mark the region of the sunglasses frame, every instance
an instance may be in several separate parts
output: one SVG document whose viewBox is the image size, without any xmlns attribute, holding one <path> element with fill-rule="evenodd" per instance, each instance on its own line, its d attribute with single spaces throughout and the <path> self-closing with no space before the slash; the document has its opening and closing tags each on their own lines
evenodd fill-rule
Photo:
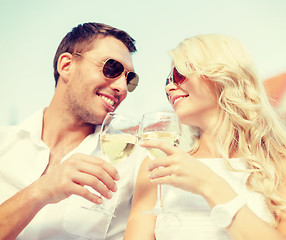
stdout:
<svg viewBox="0 0 286 240">
<path fill-rule="evenodd" d="M 127 88 L 128 92 L 131 92 L 135 90 L 135 89 L 138 85 L 139 80 L 139 76 L 134 72 L 132 71 L 128 71 L 125 69 L 123 64 L 117 60 L 116 60 L 112 58 L 108 58 L 103 62 L 102 69 L 102 73 L 105 78 L 110 80 L 114 80 L 120 77 L 124 72 L 125 76 L 127 85 Z M 109 77 L 104 74 L 104 68 L 105 68 L 108 61 L 110 61 L 110 60 L 114 61 L 118 63 L 122 66 L 123 71 L 117 76 L 113 77 Z M 74 52 L 75 55 L 80 56 L 88 60 L 94 64 L 98 66 L 93 60 L 89 58 L 78 52 Z M 130 74 L 134 74 L 134 77 L 130 80 L 128 82 L 128 75 Z"/>
</svg>

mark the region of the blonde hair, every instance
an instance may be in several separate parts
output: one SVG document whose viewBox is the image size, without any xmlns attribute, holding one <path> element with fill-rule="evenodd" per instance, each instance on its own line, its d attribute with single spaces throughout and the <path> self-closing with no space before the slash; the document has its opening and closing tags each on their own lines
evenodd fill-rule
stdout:
<svg viewBox="0 0 286 240">
<path fill-rule="evenodd" d="M 171 51 L 173 62 L 180 73 L 190 78 L 195 75 L 206 78 L 212 82 L 216 92 L 220 111 L 219 119 L 213 131 L 214 136 L 217 136 L 217 147 L 221 150 L 221 154 L 228 166 L 233 170 L 227 160 L 234 153 L 247 161 L 250 170 L 250 174 L 246 185 L 252 190 L 262 193 L 266 197 L 266 202 L 277 223 L 280 219 L 281 211 L 286 209 L 286 202 L 278 191 L 285 182 L 285 169 L 283 169 L 286 155 L 286 131 L 283 124 L 271 106 L 262 83 L 258 76 L 255 65 L 248 51 L 238 40 L 233 37 L 215 34 L 209 34 L 207 35 L 201 35 L 186 39 L 175 49 Z M 193 153 L 199 145 L 194 143 Z"/>
</svg>

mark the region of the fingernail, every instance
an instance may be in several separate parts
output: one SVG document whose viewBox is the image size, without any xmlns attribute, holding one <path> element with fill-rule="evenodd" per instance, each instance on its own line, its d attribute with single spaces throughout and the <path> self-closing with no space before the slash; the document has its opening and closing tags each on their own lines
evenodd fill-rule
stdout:
<svg viewBox="0 0 286 240">
<path fill-rule="evenodd" d="M 98 200 L 97 198 L 97 204 L 102 204 L 103 203 L 103 199 L 99 198 Z"/>
<path fill-rule="evenodd" d="M 120 176 L 117 172 L 115 176 L 116 180 L 119 180 L 120 178 Z"/>
<path fill-rule="evenodd" d="M 112 198 L 113 194 L 110 192 L 108 192 L 108 197 L 109 199 Z"/>
</svg>

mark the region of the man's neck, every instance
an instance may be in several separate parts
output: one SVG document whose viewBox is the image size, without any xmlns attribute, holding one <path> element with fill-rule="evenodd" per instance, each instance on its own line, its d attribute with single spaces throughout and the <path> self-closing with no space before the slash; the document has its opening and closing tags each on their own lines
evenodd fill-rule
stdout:
<svg viewBox="0 0 286 240">
<path fill-rule="evenodd" d="M 52 109 L 54 108 L 50 106 L 45 110 L 43 119 L 42 140 L 50 149 L 49 163 L 43 173 L 44 174 L 54 167 L 58 165 L 65 156 L 74 149 L 90 134 L 94 132 L 95 126 L 88 124 L 83 124 L 78 122 L 70 116 L 67 116 L 63 111 L 59 111 L 58 108 Z"/>
<path fill-rule="evenodd" d="M 50 150 L 61 148 L 64 152 L 68 152 L 76 147 L 90 134 L 94 132 L 95 126 L 90 124 L 82 123 L 62 112 L 55 110 L 51 107 L 48 107 L 44 113 L 43 122 L 42 139 L 45 144 L 50 148 Z"/>
</svg>

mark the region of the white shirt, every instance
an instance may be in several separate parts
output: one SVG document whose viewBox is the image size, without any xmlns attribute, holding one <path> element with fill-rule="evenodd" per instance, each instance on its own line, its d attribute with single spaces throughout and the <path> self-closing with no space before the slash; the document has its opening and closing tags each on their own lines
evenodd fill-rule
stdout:
<svg viewBox="0 0 286 240">
<path fill-rule="evenodd" d="M 92 239 L 98 240 L 103 239 L 113 240 L 122 238 L 128 219 L 134 186 L 136 172 L 140 163 L 145 157 L 145 152 L 143 148 L 138 147 L 128 158 L 127 160 L 115 166 L 120 174 L 120 179 L 117 183 L 118 189 L 111 200 L 106 200 L 106 208 L 115 214 L 115 218 L 103 214 L 98 212 L 85 209 L 82 206 L 88 207 L 94 204 L 81 197 L 74 195 L 56 204 L 51 204 L 44 206 L 16 239 L 26 240 L 49 239 L 49 240 Z M 23 123 L 17 126 L 0 127 L 0 203 L 2 203 L 22 189 L 26 187 L 39 178 L 44 171 L 49 161 L 50 150 L 41 139 L 42 129 L 43 111 L 39 111 L 34 115 Z M 97 127 L 94 133 L 86 137 L 82 143 L 75 149 L 66 155 L 62 160 L 63 161 L 68 158 L 74 153 L 78 152 L 92 155 L 102 157 L 98 141 L 100 127 Z"/>
<path fill-rule="evenodd" d="M 162 188 L 163 190 L 163 202 L 166 212 L 172 212 L 176 214 L 161 214 L 157 217 L 155 229 L 156 240 L 179 240 L 183 239 L 206 240 L 229 240 L 231 239 L 227 232 L 223 228 L 219 228 L 210 221 L 210 212 L 211 210 L 206 200 L 202 196 L 185 191 L 165 184 Z M 241 196 L 246 200 L 248 206 L 258 217 L 267 222 L 271 223 L 271 215 L 265 204 L 264 198 L 261 194 L 248 190 L 246 186 L 246 180 L 250 173 L 244 172 L 234 172 L 229 170 L 224 163 L 223 159 L 197 159 L 211 168 L 213 171 L 227 181 L 236 193 Z M 230 160 L 233 167 L 237 169 L 246 169 L 246 164 L 244 160 L 237 158 Z"/>
</svg>

